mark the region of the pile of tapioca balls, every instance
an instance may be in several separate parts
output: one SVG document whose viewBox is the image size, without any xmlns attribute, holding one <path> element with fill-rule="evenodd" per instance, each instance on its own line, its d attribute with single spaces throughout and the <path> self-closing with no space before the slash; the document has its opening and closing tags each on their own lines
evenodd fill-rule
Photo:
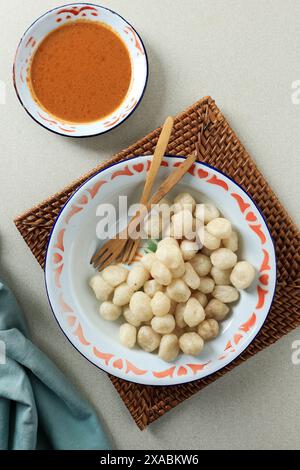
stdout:
<svg viewBox="0 0 300 470">
<path fill-rule="evenodd" d="M 213 204 L 198 204 L 189 193 L 181 193 L 171 206 L 173 213 L 169 226 L 168 235 L 158 242 L 157 251 L 146 254 L 139 263 L 133 265 L 130 270 L 122 264 L 109 266 L 91 279 L 90 284 L 97 299 L 101 301 L 100 314 L 106 321 L 115 321 L 122 317 L 124 321 L 120 328 L 120 341 L 126 348 L 133 348 L 137 345 L 146 352 L 153 353 L 157 351 L 160 358 L 168 362 L 174 361 L 181 350 L 184 354 L 196 356 L 200 354 L 206 342 L 212 340 L 218 336 L 220 328 L 218 324 L 227 317 L 230 311 L 229 305 L 239 299 L 239 290 L 248 289 L 255 277 L 255 268 L 248 262 L 243 260 L 239 261 L 237 255 L 239 241 L 237 232 L 232 229 L 232 223 L 221 216 L 219 210 Z M 199 221 L 203 224 L 198 234 L 201 243 L 195 239 L 187 239 L 184 224 L 191 228 L 196 226 Z M 185 234 L 184 238 L 178 239 L 177 232 Z"/>
</svg>

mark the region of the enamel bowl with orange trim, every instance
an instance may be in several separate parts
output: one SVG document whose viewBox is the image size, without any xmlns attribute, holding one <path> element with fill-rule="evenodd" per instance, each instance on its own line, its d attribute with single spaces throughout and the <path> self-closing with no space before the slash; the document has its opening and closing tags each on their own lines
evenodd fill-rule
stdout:
<svg viewBox="0 0 300 470">
<path fill-rule="evenodd" d="M 101 211 L 108 202 L 117 208 L 119 196 L 127 196 L 129 206 L 135 203 L 143 187 L 147 171 L 150 165 L 151 157 L 137 157 L 115 164 L 101 171 L 85 183 L 69 200 L 58 217 L 50 238 L 46 259 L 46 283 L 49 299 L 56 319 L 65 335 L 79 352 L 95 365 L 111 374 L 126 380 L 148 385 L 173 385 L 200 379 L 221 369 L 230 363 L 242 353 L 254 339 L 264 324 L 272 303 L 276 282 L 276 261 L 273 243 L 267 226 L 260 212 L 250 197 L 233 181 L 217 170 L 204 164 L 196 163 L 170 196 L 171 198 L 183 191 L 188 191 L 199 202 L 213 202 L 230 221 L 238 232 L 240 240 L 239 259 L 246 259 L 255 267 L 257 275 L 250 289 L 241 292 L 240 300 L 232 306 L 230 316 L 220 324 L 220 335 L 214 340 L 205 344 L 204 350 L 198 358 L 182 354 L 172 363 L 166 363 L 155 354 L 150 354 L 138 349 L 128 350 L 119 343 L 119 323 L 107 322 L 99 316 L 99 304 L 89 286 L 89 280 L 95 273 L 89 262 L 99 244 L 95 234 Z M 182 162 L 182 157 L 173 157 L 169 156 L 164 159 L 158 178 L 158 183 L 163 181 L 172 170 Z M 121 229 L 126 226 L 127 217 L 124 213 L 119 219 Z"/>
<path fill-rule="evenodd" d="M 96 5 L 88 3 L 75 3 L 56 8 L 47 12 L 32 24 L 24 34 L 17 49 L 13 70 L 13 82 L 18 97 L 23 107 L 32 118 L 43 127 L 55 133 L 71 137 L 87 137 L 106 133 L 123 123 L 136 109 L 143 97 L 148 82 L 148 63 L 147 54 L 141 38 L 134 28 L 123 18 L 112 10 Z M 77 103 L 77 116 L 80 116 L 80 110 L 91 110 L 94 106 L 93 119 L 84 121 L 84 119 L 68 119 L 67 113 L 59 115 L 45 105 L 34 92 L 33 82 L 31 78 L 35 56 L 42 42 L 45 55 L 45 42 L 62 28 L 79 23 L 87 25 L 92 23 L 92 28 L 96 28 L 95 23 L 107 32 L 106 55 L 102 51 L 104 44 L 99 37 L 98 46 L 95 51 L 94 42 L 91 38 L 89 44 L 93 53 L 93 59 L 88 60 L 91 51 L 87 48 L 83 39 L 78 39 L 78 33 L 74 29 L 75 37 L 69 39 L 69 48 L 64 51 L 65 56 L 58 59 L 58 55 L 62 53 L 63 47 L 58 47 L 58 38 L 52 40 L 52 48 L 40 63 L 39 72 L 39 78 L 43 74 L 45 82 L 39 85 L 45 99 L 48 89 L 52 94 L 51 103 L 57 107 L 59 101 L 70 114 L 70 104 Z M 65 61 L 71 56 L 66 52 L 74 50 L 73 41 L 77 38 L 78 50 L 74 51 L 74 55 L 78 64 L 77 72 L 81 79 L 79 87 L 77 82 L 73 82 L 74 75 L 66 76 L 75 66 L 75 59 L 68 65 Z M 117 74 L 120 69 L 121 52 L 128 62 L 128 83 L 119 84 L 123 74 L 118 79 Z M 102 99 L 111 99 L 115 105 L 104 110 L 104 100 L 101 108 L 94 97 L 99 93 L 101 83 Z M 113 59 L 112 51 L 116 49 L 119 40 L 119 54 Z M 85 86 L 87 78 L 94 80 L 92 88 L 89 83 Z M 61 64 L 60 73 L 56 73 L 57 62 Z M 95 71 L 95 61 L 97 60 L 99 76 Z M 102 72 L 106 64 L 110 59 L 111 63 L 107 65 L 106 73 Z M 117 86 L 121 87 L 118 91 L 120 97 L 117 101 Z M 90 68 L 82 68 L 83 63 Z M 49 67 L 53 74 L 49 77 Z M 84 59 L 80 54 L 85 54 Z M 63 69 L 66 79 L 64 80 Z M 54 67 L 49 66 L 50 62 Z"/>
</svg>

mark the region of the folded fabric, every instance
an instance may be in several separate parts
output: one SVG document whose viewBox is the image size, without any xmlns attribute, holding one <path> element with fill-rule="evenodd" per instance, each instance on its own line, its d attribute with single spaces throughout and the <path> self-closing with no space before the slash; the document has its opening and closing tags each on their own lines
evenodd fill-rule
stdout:
<svg viewBox="0 0 300 470">
<path fill-rule="evenodd" d="M 108 450 L 112 448 L 109 440 L 101 425 L 95 412 L 91 407 L 73 388 L 57 368 L 27 337 L 27 331 L 20 308 L 10 290 L 0 282 L 0 450 L 25 450 L 44 449 L 67 450 Z"/>
</svg>

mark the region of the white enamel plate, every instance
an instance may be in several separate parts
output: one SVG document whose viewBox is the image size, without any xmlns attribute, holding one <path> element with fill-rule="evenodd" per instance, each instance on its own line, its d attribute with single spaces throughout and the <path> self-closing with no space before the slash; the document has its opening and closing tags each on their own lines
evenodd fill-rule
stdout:
<svg viewBox="0 0 300 470">
<path fill-rule="evenodd" d="M 96 227 L 99 220 L 96 216 L 97 206 L 109 202 L 117 207 L 119 195 L 127 196 L 129 205 L 137 202 L 151 161 L 151 157 L 138 157 L 114 165 L 101 171 L 85 183 L 66 204 L 57 220 L 50 238 L 46 259 L 46 284 L 51 305 L 55 316 L 63 332 L 77 350 L 96 366 L 120 378 L 138 383 L 154 385 L 172 385 L 191 381 L 202 378 L 219 370 L 230 363 L 246 349 L 261 329 L 270 309 L 275 290 L 276 278 L 276 264 L 274 248 L 270 234 L 262 215 L 250 197 L 233 181 L 217 170 L 204 164 L 197 163 L 174 190 L 172 197 L 183 191 L 189 191 L 199 203 L 212 201 L 232 223 L 239 234 L 241 242 L 238 259 L 246 259 L 255 266 L 257 273 L 255 281 L 250 289 L 242 292 L 240 299 L 232 308 L 231 314 L 221 325 L 220 335 L 214 340 L 205 344 L 205 348 L 198 358 L 181 354 L 174 363 L 166 363 L 155 354 L 150 354 L 138 349 L 128 350 L 121 345 L 118 338 L 119 323 L 105 322 L 98 313 L 99 305 L 88 284 L 95 271 L 90 265 L 90 260 L 99 244 L 96 235 Z M 173 169 L 182 162 L 182 157 L 165 157 L 158 179 L 161 183 Z M 125 227 L 127 216 L 119 221 Z"/>
</svg>

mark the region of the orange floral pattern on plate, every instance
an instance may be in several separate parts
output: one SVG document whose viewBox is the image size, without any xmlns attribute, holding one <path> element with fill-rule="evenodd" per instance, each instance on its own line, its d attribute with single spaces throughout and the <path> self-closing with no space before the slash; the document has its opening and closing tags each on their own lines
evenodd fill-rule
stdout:
<svg viewBox="0 0 300 470">
<path fill-rule="evenodd" d="M 127 117 L 128 117 L 131 112 L 137 104 L 137 100 L 133 97 L 130 102 L 125 108 L 125 110 L 121 111 L 119 114 L 115 115 L 104 123 L 103 125 L 105 128 L 109 128 L 115 126 Z"/>
</svg>

